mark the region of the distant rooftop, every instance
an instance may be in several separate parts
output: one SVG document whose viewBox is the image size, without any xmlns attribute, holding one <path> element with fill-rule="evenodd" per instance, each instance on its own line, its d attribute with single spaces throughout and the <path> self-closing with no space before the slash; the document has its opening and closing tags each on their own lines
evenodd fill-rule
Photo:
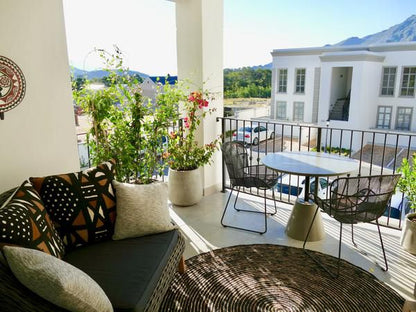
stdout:
<svg viewBox="0 0 416 312">
<path fill-rule="evenodd" d="M 167 80 L 168 84 L 173 85 L 178 81 L 178 77 L 176 76 L 172 76 L 168 75 L 167 77 L 155 76 L 150 76 L 149 78 L 155 83 L 160 83 L 164 85 L 165 85 Z"/>
</svg>

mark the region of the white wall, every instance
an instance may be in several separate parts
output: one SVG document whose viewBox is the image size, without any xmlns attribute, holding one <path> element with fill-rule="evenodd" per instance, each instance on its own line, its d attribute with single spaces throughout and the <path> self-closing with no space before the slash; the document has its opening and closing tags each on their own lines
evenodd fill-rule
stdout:
<svg viewBox="0 0 416 312">
<path fill-rule="evenodd" d="M 270 115 L 270 106 L 266 106 L 268 107 L 258 107 L 243 109 L 240 110 L 235 112 L 235 118 L 237 119 L 248 120 L 261 117 L 269 117 Z"/>
<path fill-rule="evenodd" d="M 304 122 L 312 123 L 313 109 L 314 84 L 315 68 L 316 68 L 321 66 L 318 55 L 297 55 L 295 56 L 279 56 L 273 58 L 273 69 L 272 71 L 274 76 L 272 80 L 272 103 L 276 103 L 282 101 L 287 103 L 286 110 L 286 116 L 289 121 L 293 120 L 293 102 L 304 102 Z M 295 94 L 295 82 L 296 70 L 301 68 L 306 68 L 305 87 L 305 94 Z M 279 69 L 286 69 L 288 70 L 287 75 L 287 93 L 277 93 L 278 87 L 278 79 Z"/>
<path fill-rule="evenodd" d="M 396 120 L 397 107 L 413 107 L 413 116 L 411 128 L 411 131 L 416 132 L 416 97 L 404 97 L 400 96 L 400 91 L 401 81 L 403 66 L 416 66 L 416 51 L 402 51 L 398 52 L 394 51 L 392 52 L 386 53 L 386 58 L 379 70 L 378 75 L 379 79 L 377 82 L 379 87 L 375 101 L 375 106 L 392 106 L 392 117 L 391 126 L 393 130 L 395 126 Z M 380 96 L 381 76 L 383 67 L 390 67 L 388 66 L 397 67 L 394 95 L 393 97 L 389 96 Z M 376 125 L 374 120 L 373 128 Z"/>
<path fill-rule="evenodd" d="M 152 100 L 152 103 L 155 103 L 155 98 L 157 90 L 157 85 L 149 78 L 145 78 L 141 84 L 140 86 L 142 90 L 142 96 L 148 99 Z"/>
<path fill-rule="evenodd" d="M 5 119 L 0 122 L 0 192 L 16 186 L 28 177 L 67 172 L 79 170 L 79 166 L 72 101 L 62 2 L 57 0 L 1 0 L 0 5 L 0 37 L 2 41 L 0 48 L 0 55 L 5 56 L 13 60 L 22 70 L 26 79 L 27 88 L 25 97 L 19 106 L 5 114 Z"/>
<path fill-rule="evenodd" d="M 352 67 L 351 91 L 349 117 L 349 121 L 340 121 L 330 120 L 330 126 L 335 127 L 353 129 L 368 129 L 374 127 L 375 121 L 375 115 L 377 110 L 375 104 L 379 86 L 379 71 L 383 63 L 370 61 L 345 61 L 341 62 L 322 62 L 322 68 L 320 94 L 320 100 L 318 121 L 323 125 L 328 117 L 330 105 L 339 97 L 341 91 L 345 97 L 348 92 L 348 85 L 343 82 L 340 90 L 339 87 L 340 79 L 344 80 L 349 79 L 349 73 Z M 343 78 L 338 77 L 342 74 Z"/>
<path fill-rule="evenodd" d="M 351 127 L 355 129 L 369 129 L 374 127 L 376 118 L 377 110 L 375 103 L 378 93 L 380 81 L 374 78 L 379 77 L 379 73 L 381 69 L 382 63 L 378 62 L 363 62 L 353 70 L 353 76 L 351 90 L 350 113 Z"/>
</svg>

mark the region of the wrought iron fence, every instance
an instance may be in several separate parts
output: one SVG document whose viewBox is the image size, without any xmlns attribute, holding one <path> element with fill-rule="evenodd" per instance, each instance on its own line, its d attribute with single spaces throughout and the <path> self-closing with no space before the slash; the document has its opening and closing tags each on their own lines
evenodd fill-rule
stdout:
<svg viewBox="0 0 416 312">
<path fill-rule="evenodd" d="M 312 151 L 332 153 L 355 159 L 359 162 L 359 170 L 351 175 L 371 175 L 395 173 L 405 157 L 411 162 L 411 156 L 416 150 L 416 135 L 411 133 L 373 130 L 344 129 L 306 124 L 299 124 L 261 119 L 255 120 L 246 120 L 231 118 L 218 118 L 217 122 L 221 122 L 222 128 L 223 142 L 234 140 L 242 141 L 246 146 L 249 157 L 250 165 L 259 164 L 263 156 L 269 153 L 274 153 L 282 151 Z M 286 203 L 291 203 L 302 195 L 304 177 L 282 174 L 275 189 L 278 193 L 277 200 Z M 403 194 L 396 192 L 386 210 L 385 215 L 379 222 L 386 226 L 401 229 L 402 221 L 409 208 L 408 200 Z M 311 192 L 316 186 L 326 197 L 330 194 L 326 191 L 332 178 L 319 178 L 318 183 L 313 180 L 311 184 Z M 222 175 L 223 183 L 223 190 L 230 187 L 226 170 L 223 165 Z M 244 192 L 254 195 L 261 195 L 257 189 L 245 189 Z"/>
<path fill-rule="evenodd" d="M 254 120 L 247 120 L 221 117 L 216 120 L 221 123 L 223 142 L 237 140 L 245 143 L 249 157 L 250 165 L 259 164 L 264 155 L 281 151 L 314 151 L 332 153 L 355 159 L 359 162 L 359 170 L 351 175 L 371 175 L 395 173 L 405 157 L 411 162 L 411 156 L 416 150 L 416 134 L 400 132 L 335 128 L 306 124 L 299 124 L 266 120 L 262 119 Z M 286 203 L 292 203 L 302 194 L 304 177 L 292 175 L 282 175 L 275 189 L 277 200 Z M 409 203 L 403 194 L 396 192 L 380 223 L 386 226 L 401 229 L 403 219 L 409 208 Z M 86 133 L 79 133 L 78 138 L 78 149 L 80 157 L 81 168 L 87 168 L 91 166 Z M 327 195 L 326 189 L 333 178 L 318 178 L 318 183 L 312 179 L 310 187 L 312 191 L 315 187 Z M 227 173 L 224 165 L 222 171 L 223 190 L 230 187 Z M 244 189 L 243 192 L 254 195 L 263 196 L 257 189 Z M 272 198 L 270 192 L 268 197 Z M 166 177 L 157 177 L 163 179 Z"/>
</svg>

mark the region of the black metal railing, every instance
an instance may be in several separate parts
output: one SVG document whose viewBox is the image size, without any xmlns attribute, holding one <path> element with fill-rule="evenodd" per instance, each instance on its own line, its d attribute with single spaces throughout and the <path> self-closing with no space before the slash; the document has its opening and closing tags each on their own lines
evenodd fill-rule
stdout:
<svg viewBox="0 0 416 312">
<path fill-rule="evenodd" d="M 267 154 L 282 151 L 314 151 L 332 153 L 355 159 L 359 162 L 359 170 L 351 175 L 371 175 L 395 173 L 404 158 L 410 159 L 412 155 L 416 150 L 416 134 L 386 131 L 346 129 L 304 124 L 299 124 L 266 120 L 267 119 L 245 120 L 230 118 L 218 118 L 217 121 L 221 123 L 223 142 L 234 140 L 242 141 L 246 144 L 249 157 L 250 165 L 259 164 L 261 157 Z M 408 201 L 404 195 L 397 192 L 386 210 L 385 215 L 380 222 L 386 226 L 401 229 L 404 214 L 408 212 Z M 303 177 L 291 175 L 282 175 L 276 187 L 278 193 L 277 200 L 286 203 L 291 203 L 302 194 Z M 321 178 L 315 183 L 311 183 L 311 188 L 317 187 L 328 196 L 329 192 L 324 191 L 332 178 Z M 223 191 L 230 187 L 225 167 L 224 165 L 222 171 Z M 257 189 L 245 189 L 244 192 L 254 195 L 261 195 Z"/>
<path fill-rule="evenodd" d="M 216 120 L 221 123 L 223 141 L 238 140 L 245 143 L 249 154 L 249 160 L 251 164 L 259 164 L 262 156 L 281 151 L 315 151 L 333 153 L 356 159 L 359 163 L 359 168 L 355 175 L 371 175 L 395 173 L 405 157 L 410 161 L 412 155 L 416 150 L 416 134 L 409 133 L 372 130 L 361 130 L 336 128 L 306 124 L 299 124 L 262 119 L 254 120 L 247 120 L 221 117 Z M 277 194 L 276 199 L 281 202 L 292 203 L 300 196 L 302 196 L 303 177 L 292 175 L 283 175 L 276 187 Z M 396 193 L 390 205 L 386 209 L 385 215 L 380 222 L 386 226 L 401 229 L 404 214 L 408 212 L 408 201 L 403 194 Z M 81 167 L 86 168 L 91 166 L 89 155 L 90 151 L 88 145 L 86 133 L 79 133 L 78 138 L 78 145 Z M 316 187 L 324 192 L 332 178 L 320 178 L 317 182 L 311 181 L 311 190 Z M 222 171 L 223 191 L 230 187 L 226 170 L 224 165 Z M 255 195 L 262 196 L 263 192 L 259 193 L 258 189 L 244 189 L 243 192 Z M 248 131 L 238 131 L 243 128 Z"/>
</svg>

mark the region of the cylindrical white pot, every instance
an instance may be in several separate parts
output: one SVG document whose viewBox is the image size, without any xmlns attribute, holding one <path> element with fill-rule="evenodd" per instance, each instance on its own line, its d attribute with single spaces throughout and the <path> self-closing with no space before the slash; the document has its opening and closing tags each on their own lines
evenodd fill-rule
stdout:
<svg viewBox="0 0 416 312">
<path fill-rule="evenodd" d="M 199 167 L 198 169 L 182 171 L 177 170 L 169 169 L 168 186 L 168 192 L 170 201 L 175 205 L 180 206 L 189 206 L 193 205 L 197 203 L 201 200 L 203 195 L 202 179 Z"/>
<path fill-rule="evenodd" d="M 413 254 L 416 254 L 416 222 L 410 221 L 408 217 L 412 218 L 416 217 L 416 213 L 410 213 L 405 216 L 405 221 L 403 226 L 402 233 L 400 241 L 401 246 L 407 251 Z"/>
</svg>

